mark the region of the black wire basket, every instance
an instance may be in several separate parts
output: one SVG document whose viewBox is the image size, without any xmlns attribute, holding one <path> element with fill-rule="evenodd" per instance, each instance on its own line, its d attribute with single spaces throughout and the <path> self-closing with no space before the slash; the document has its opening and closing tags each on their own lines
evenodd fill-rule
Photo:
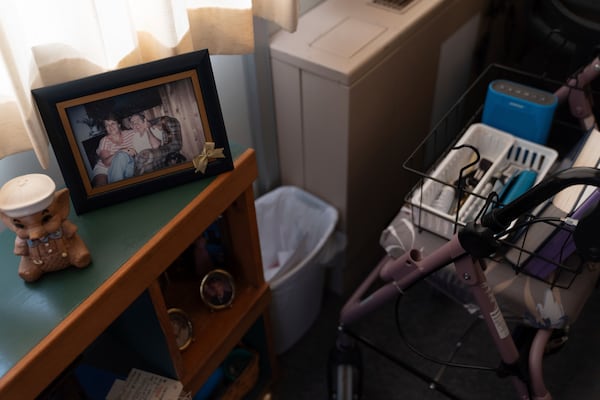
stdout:
<svg viewBox="0 0 600 400">
<path fill-rule="evenodd" d="M 480 218 L 487 208 L 498 205 L 496 197 L 463 184 L 462 174 L 470 165 L 462 165 L 454 182 L 439 178 L 435 172 L 443 161 L 449 158 L 462 137 L 474 126 L 481 123 L 484 104 L 490 82 L 501 79 L 510 81 L 549 92 L 554 92 L 565 83 L 497 64 L 492 64 L 479 76 L 411 154 L 403 164 L 404 168 L 418 176 L 418 181 L 405 198 L 407 205 L 411 208 L 412 222 L 416 227 L 446 238 L 456 232 L 468 222 Z M 503 244 L 503 251 L 494 256 L 512 264 L 517 273 L 526 273 L 560 287 L 569 287 L 585 264 L 572 249 L 573 227 L 566 215 L 542 215 L 542 206 L 523 216 L 499 239 Z M 505 155 L 513 162 L 517 159 L 527 168 L 551 162 L 552 166 L 544 165 L 544 176 L 568 167 L 562 160 L 569 159 L 574 148 L 585 138 L 587 133 L 570 113 L 567 104 L 557 106 L 545 146 L 521 149 L 515 143 Z M 431 204 L 424 203 L 423 194 L 433 182 L 439 187 L 451 187 L 455 195 L 477 199 L 478 208 L 469 219 L 461 220 L 461 203 L 459 201 L 453 213 L 431 213 Z M 547 257 L 541 249 L 552 244 L 558 251 Z M 543 272 L 531 270 L 530 265 L 541 263 L 546 265 Z M 557 162 L 548 159 L 546 149 L 552 149 L 555 153 Z M 591 99 L 600 98 L 599 94 L 594 92 Z M 557 247 L 557 235 L 563 240 Z M 528 242 L 537 237 L 534 246 Z"/>
</svg>

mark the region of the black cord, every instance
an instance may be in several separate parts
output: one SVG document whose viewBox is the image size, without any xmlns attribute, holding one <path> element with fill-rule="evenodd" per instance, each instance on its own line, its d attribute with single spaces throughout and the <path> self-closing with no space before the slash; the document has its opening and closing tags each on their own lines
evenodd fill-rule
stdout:
<svg viewBox="0 0 600 400">
<path fill-rule="evenodd" d="M 498 203 L 499 199 L 498 194 L 494 191 L 493 191 L 488 194 L 485 203 L 476 216 L 474 220 L 475 221 L 476 221 L 482 217 L 489 209 L 489 208 L 494 202 Z"/>
<path fill-rule="evenodd" d="M 357 334 L 345 328 L 342 330 L 352 338 L 360 342 L 390 361 L 406 370 L 429 385 L 429 388 L 435 390 L 450 399 L 455 400 L 462 400 L 464 399 L 449 391 L 445 386 L 429 375 L 401 359 L 382 349 L 367 338 Z"/>
<path fill-rule="evenodd" d="M 407 348 L 420 357 L 437 364 L 449 367 L 453 367 L 467 369 L 487 371 L 494 372 L 498 372 L 498 368 L 494 367 L 471 364 L 458 363 L 441 360 L 436 357 L 429 355 L 418 349 L 410 343 L 408 342 L 400 324 L 399 311 L 399 307 L 402 295 L 396 301 L 396 308 L 395 312 L 396 316 L 395 321 L 399 336 L 402 341 L 407 347 Z M 460 338 L 460 342 L 462 343 L 464 339 L 477 324 L 473 323 L 469 327 Z"/>
<path fill-rule="evenodd" d="M 478 150 L 475 146 L 468 144 L 464 144 L 454 147 L 450 150 L 458 150 L 464 148 L 468 148 L 472 150 L 475 154 L 475 160 L 462 167 L 459 172 L 459 178 L 457 184 L 458 190 L 456 196 L 457 202 L 457 206 L 455 215 L 454 226 L 454 233 L 456 233 L 459 225 L 458 222 L 458 217 L 461 205 L 461 200 L 463 195 L 465 191 L 464 172 L 470 169 L 479 163 L 481 158 L 480 154 Z"/>
</svg>

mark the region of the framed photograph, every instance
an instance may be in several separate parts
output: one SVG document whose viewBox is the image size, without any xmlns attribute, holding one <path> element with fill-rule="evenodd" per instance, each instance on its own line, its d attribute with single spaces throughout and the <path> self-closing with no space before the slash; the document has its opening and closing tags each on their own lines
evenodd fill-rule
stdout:
<svg viewBox="0 0 600 400">
<path fill-rule="evenodd" d="M 75 210 L 78 214 L 209 176 L 213 176 L 232 169 L 233 165 L 209 55 L 206 49 L 60 84 L 36 89 L 32 91 L 66 184 L 69 189 Z"/>
<path fill-rule="evenodd" d="M 193 329 L 193 325 L 188 315 L 182 310 L 178 308 L 171 308 L 167 310 L 168 314 L 176 341 L 179 350 L 185 350 L 192 343 L 194 334 Z"/>
<path fill-rule="evenodd" d="M 215 269 L 205 275 L 201 282 L 200 289 L 201 299 L 212 309 L 222 309 L 231 306 L 232 303 L 235 296 L 235 288 L 233 278 L 227 271 L 220 269 Z"/>
</svg>

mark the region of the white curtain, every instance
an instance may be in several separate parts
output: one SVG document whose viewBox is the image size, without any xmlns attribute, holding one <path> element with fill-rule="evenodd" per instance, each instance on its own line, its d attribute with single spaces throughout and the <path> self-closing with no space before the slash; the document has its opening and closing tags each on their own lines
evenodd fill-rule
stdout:
<svg viewBox="0 0 600 400">
<path fill-rule="evenodd" d="M 265 18 L 290 31 L 295 31 L 298 17 L 298 0 L 0 0 L 0 157 L 33 149 L 43 169 L 48 167 L 48 140 L 31 95 L 31 89 L 63 82 L 99 73 L 205 48 L 212 54 L 242 54 L 254 52 L 253 16 Z"/>
</svg>

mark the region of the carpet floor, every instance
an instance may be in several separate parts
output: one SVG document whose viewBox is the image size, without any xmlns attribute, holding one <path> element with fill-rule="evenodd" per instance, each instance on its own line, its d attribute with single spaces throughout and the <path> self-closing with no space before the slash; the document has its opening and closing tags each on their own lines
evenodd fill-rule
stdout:
<svg viewBox="0 0 600 400">
<path fill-rule="evenodd" d="M 478 400 L 516 399 L 510 380 L 500 377 L 494 372 L 442 366 L 419 357 L 401 340 L 396 324 L 396 313 L 408 342 L 423 352 L 440 359 L 446 359 L 455 351 L 453 362 L 491 367 L 498 366 L 499 360 L 484 323 L 466 312 L 461 306 L 433 289 L 425 282 L 416 285 L 404 295 L 398 307 L 392 301 L 352 327 L 354 333 L 366 338 L 375 346 L 429 375 L 459 398 Z M 279 372 L 272 391 L 272 400 L 328 399 L 328 356 L 336 337 L 338 314 L 345 300 L 326 291 L 321 313 L 305 335 L 289 350 L 279 356 Z M 600 336 L 600 290 L 591 297 L 576 323 L 572 326 L 568 342 L 558 352 L 547 357 L 544 362 L 544 374 L 547 386 L 555 400 L 594 399 L 600 398 L 600 348 L 596 341 Z M 429 384 L 365 345 L 360 345 L 364 365 L 362 400 L 394 399 L 423 400 L 447 399 Z"/>
</svg>

